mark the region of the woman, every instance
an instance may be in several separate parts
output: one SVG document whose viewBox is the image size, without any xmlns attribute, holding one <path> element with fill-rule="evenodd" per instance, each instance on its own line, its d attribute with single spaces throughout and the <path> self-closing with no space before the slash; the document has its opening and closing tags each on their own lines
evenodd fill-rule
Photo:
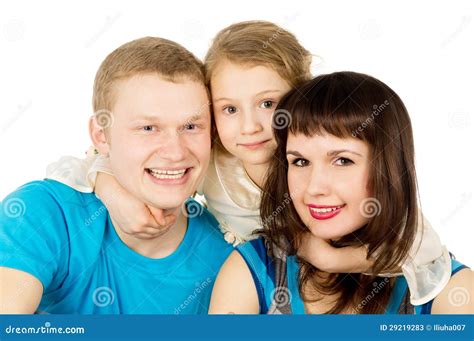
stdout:
<svg viewBox="0 0 474 341">
<path fill-rule="evenodd" d="M 396 93 L 383 83 L 369 76 L 350 72 L 340 72 L 318 77 L 291 91 L 281 101 L 277 110 L 286 110 L 292 118 L 288 126 L 273 130 L 277 146 L 268 180 L 265 185 L 261 206 L 261 218 L 265 225 L 260 238 L 240 246 L 231 254 L 221 270 L 215 285 L 209 313 L 412 313 L 473 313 L 473 307 L 469 300 L 451 305 L 450 298 L 455 290 L 469 293 L 473 278 L 473 272 L 453 259 L 451 277 L 447 285 L 439 289 L 435 298 L 426 303 L 413 307 L 410 303 L 406 279 L 401 276 L 389 277 L 364 274 L 330 273 L 321 270 L 298 257 L 300 247 L 309 238 L 318 238 L 331 244 L 336 248 L 365 245 L 374 261 L 370 273 L 378 274 L 383 269 L 390 269 L 406 260 L 411 250 L 418 248 L 420 241 L 416 238 L 416 229 L 419 219 L 412 130 L 409 116 L 403 103 Z M 286 205 L 289 196 L 292 202 Z"/>
</svg>

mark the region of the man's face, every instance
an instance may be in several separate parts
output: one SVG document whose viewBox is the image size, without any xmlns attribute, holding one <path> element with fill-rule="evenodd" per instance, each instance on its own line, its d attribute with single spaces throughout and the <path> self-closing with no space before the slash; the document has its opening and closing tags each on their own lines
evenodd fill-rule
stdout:
<svg viewBox="0 0 474 341">
<path fill-rule="evenodd" d="M 187 198 L 194 193 L 208 166 L 211 145 L 209 100 L 205 86 L 200 83 L 184 78 L 177 82 L 168 81 L 155 74 L 144 74 L 134 76 L 117 82 L 113 88 L 115 102 L 112 108 L 112 121 L 107 133 L 107 147 L 102 151 L 109 154 L 111 166 L 116 178 L 121 185 L 138 199 L 151 206 L 164 209 L 174 209 L 180 207 Z"/>
</svg>

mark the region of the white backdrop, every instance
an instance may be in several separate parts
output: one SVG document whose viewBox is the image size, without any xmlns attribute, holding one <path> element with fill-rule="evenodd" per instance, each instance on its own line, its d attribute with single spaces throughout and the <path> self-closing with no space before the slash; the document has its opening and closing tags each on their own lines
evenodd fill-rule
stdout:
<svg viewBox="0 0 474 341">
<path fill-rule="evenodd" d="M 417 168 L 423 211 L 448 247 L 460 260 L 474 267 L 474 255 L 472 251 L 474 223 L 470 214 L 474 212 L 473 185 L 474 129 L 472 99 L 474 95 L 474 44 L 473 1 L 462 1 L 438 3 L 431 1 L 392 2 L 372 1 L 175 1 L 96 1 L 89 3 L 81 1 L 13 1 L 0 3 L 0 148 L 2 159 L 0 183 L 0 199 L 26 181 L 44 177 L 46 165 L 66 154 L 82 156 L 89 145 L 87 121 L 92 112 L 91 101 L 92 85 L 96 70 L 107 54 L 126 41 L 149 35 L 164 37 L 181 43 L 202 59 L 213 36 L 222 28 L 238 21 L 254 19 L 270 20 L 293 32 L 308 50 L 319 56 L 314 64 L 315 73 L 349 70 L 367 73 L 383 80 L 402 97 L 411 115 L 415 133 Z"/>
</svg>

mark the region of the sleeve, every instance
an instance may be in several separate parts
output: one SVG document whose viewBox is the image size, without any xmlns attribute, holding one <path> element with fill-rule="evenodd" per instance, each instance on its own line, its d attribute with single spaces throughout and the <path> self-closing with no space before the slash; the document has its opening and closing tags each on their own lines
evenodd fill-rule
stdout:
<svg viewBox="0 0 474 341">
<path fill-rule="evenodd" d="M 90 193 L 94 191 L 95 184 L 97 176 L 97 172 L 103 172 L 113 175 L 108 158 L 95 153 L 93 148 L 90 148 L 85 159 L 81 159 L 69 156 L 62 157 L 57 161 L 47 166 L 46 177 L 50 179 L 55 180 L 71 187 L 81 192 Z"/>
<path fill-rule="evenodd" d="M 63 211 L 46 187 L 39 182 L 25 185 L 5 198 L 1 203 L 0 216 L 0 266 L 17 269 L 29 273 L 35 277 L 42 283 L 45 293 L 58 287 L 67 273 L 68 249 L 68 235 Z"/>
<path fill-rule="evenodd" d="M 410 291 L 410 300 L 413 305 L 420 305 L 430 301 L 436 297 L 443 289 L 449 281 L 451 273 L 451 259 L 448 251 L 446 247 L 442 245 L 438 235 L 431 226 L 428 220 L 420 213 L 415 241 L 404 264 L 401 265 L 403 274 L 407 281 Z"/>
</svg>

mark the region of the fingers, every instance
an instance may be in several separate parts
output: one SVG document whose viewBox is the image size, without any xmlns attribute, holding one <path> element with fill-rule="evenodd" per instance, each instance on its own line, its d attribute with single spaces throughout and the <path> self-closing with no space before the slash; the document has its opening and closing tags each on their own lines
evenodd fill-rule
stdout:
<svg viewBox="0 0 474 341">
<path fill-rule="evenodd" d="M 169 214 L 165 216 L 164 210 L 148 206 L 147 206 L 150 212 L 150 213 L 155 220 L 157 224 L 157 228 L 166 228 L 175 223 L 176 221 L 176 215 L 174 214 Z"/>
<path fill-rule="evenodd" d="M 133 234 L 136 238 L 147 240 L 153 239 L 169 231 L 169 228 L 162 229 L 158 229 L 154 227 L 147 227 L 142 230 L 144 231 L 137 232 Z"/>
</svg>

